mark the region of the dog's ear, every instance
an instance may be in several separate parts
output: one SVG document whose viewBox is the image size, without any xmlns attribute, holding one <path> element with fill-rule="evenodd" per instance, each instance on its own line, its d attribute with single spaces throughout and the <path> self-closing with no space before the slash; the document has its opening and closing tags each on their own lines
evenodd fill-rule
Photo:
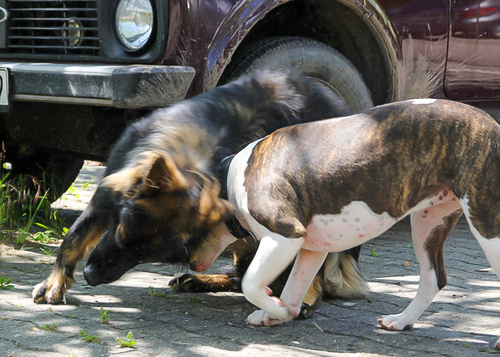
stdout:
<svg viewBox="0 0 500 357">
<path fill-rule="evenodd" d="M 143 189 L 150 192 L 159 191 L 164 192 L 168 192 L 180 190 L 186 190 L 188 187 L 188 182 L 185 176 L 180 171 L 172 159 L 167 155 L 158 155 L 153 161 L 151 165 L 147 166 L 143 178 Z"/>
<path fill-rule="evenodd" d="M 204 228 L 210 229 L 215 225 L 230 218 L 234 214 L 235 208 L 231 203 L 219 197 L 220 191 L 220 185 L 218 181 L 212 178 L 203 177 L 204 183 L 200 196 L 199 207 L 199 215 L 202 219 Z"/>
</svg>

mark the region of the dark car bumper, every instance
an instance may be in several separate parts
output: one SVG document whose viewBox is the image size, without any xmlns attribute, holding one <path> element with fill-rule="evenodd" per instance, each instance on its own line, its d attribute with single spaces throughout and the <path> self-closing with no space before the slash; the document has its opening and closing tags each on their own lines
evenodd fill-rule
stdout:
<svg viewBox="0 0 500 357">
<path fill-rule="evenodd" d="M 193 68 L 185 66 L 135 65 L 90 65 L 0 62 L 0 68 L 9 68 L 10 100 L 19 101 L 94 105 L 124 108 L 164 107 L 184 98 L 190 86 L 195 73 Z"/>
</svg>

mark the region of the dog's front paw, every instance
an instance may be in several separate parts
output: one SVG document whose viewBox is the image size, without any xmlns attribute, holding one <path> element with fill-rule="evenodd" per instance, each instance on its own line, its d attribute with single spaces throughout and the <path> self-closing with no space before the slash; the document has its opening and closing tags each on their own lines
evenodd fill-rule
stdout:
<svg viewBox="0 0 500 357">
<path fill-rule="evenodd" d="M 405 319 L 402 315 L 403 314 L 398 314 L 396 315 L 392 315 L 382 316 L 378 318 L 378 322 L 381 326 L 383 328 L 387 330 L 392 330 L 396 331 L 409 330 L 413 328 L 413 322 L 410 322 Z"/>
<path fill-rule="evenodd" d="M 305 303 L 303 303 L 301 307 L 299 315 L 298 314 L 297 319 L 301 320 L 310 319 L 314 317 L 314 310 L 312 307 Z"/>
<path fill-rule="evenodd" d="M 246 320 L 246 324 L 252 326 L 263 326 L 268 327 L 281 325 L 284 321 L 271 317 L 271 315 L 270 314 L 263 310 L 257 310 L 248 316 Z"/>
<path fill-rule="evenodd" d="M 210 275 L 202 275 L 184 274 L 178 277 L 175 277 L 169 281 L 169 286 L 176 292 L 205 292 L 216 291 L 220 290 L 216 284 L 212 280 Z"/>
<path fill-rule="evenodd" d="M 65 298 L 64 295 L 66 291 L 67 287 L 69 287 L 69 283 L 65 283 L 66 279 L 64 277 L 60 278 L 56 278 L 51 275 L 49 278 L 38 284 L 34 288 L 32 293 L 33 301 L 38 304 L 42 303 L 55 304 L 63 302 Z"/>
<path fill-rule="evenodd" d="M 169 285 L 175 292 L 207 292 L 230 291 L 239 291 L 239 278 L 233 275 L 223 274 L 184 274 L 170 280 Z"/>
<path fill-rule="evenodd" d="M 176 292 L 199 292 L 201 289 L 199 280 L 195 276 L 191 274 L 184 274 L 178 277 L 175 277 L 168 282 L 169 286 Z"/>
</svg>

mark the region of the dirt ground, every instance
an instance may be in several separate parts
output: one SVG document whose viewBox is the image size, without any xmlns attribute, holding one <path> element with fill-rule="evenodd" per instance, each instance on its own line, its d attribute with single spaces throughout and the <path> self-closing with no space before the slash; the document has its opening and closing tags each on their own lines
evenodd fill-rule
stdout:
<svg viewBox="0 0 500 357">
<path fill-rule="evenodd" d="M 449 276 L 449 283 L 411 331 L 390 332 L 377 327 L 378 315 L 398 313 L 405 308 L 416 292 L 418 281 L 418 265 L 411 245 L 409 223 L 405 219 L 380 237 L 363 247 L 360 265 L 372 291 L 370 300 L 326 300 L 320 306 L 313 319 L 293 322 L 276 328 L 256 328 L 245 325 L 245 317 L 255 309 L 240 293 L 189 293 L 175 294 L 167 285 L 174 275 L 184 272 L 179 267 L 157 264 L 144 264 L 132 270 L 115 283 L 96 287 L 88 286 L 82 276 L 83 263 L 79 266 L 75 283 L 68 293 L 66 305 L 35 305 L 31 299 L 32 288 L 49 274 L 55 257 L 46 255 L 39 245 L 29 244 L 19 249 L 5 244 L 1 246 L 0 276 L 11 277 L 14 290 L 0 289 L 0 356 L 239 356 L 422 356 L 478 356 L 496 353 L 491 347 L 500 334 L 500 283 L 491 270 L 464 221 L 460 221 L 446 245 L 445 254 Z M 101 166 L 85 165 L 73 189 L 54 205 L 69 219 L 76 217 L 88 202 L 103 170 Z M 130 330 L 135 344 L 131 347 L 118 347 L 117 337 L 124 341 Z M 231 263 L 230 255 L 224 255 L 211 270 L 220 270 Z M 101 321 L 102 310 L 107 311 L 108 323 Z M 94 342 L 87 342 L 81 334 L 95 337 Z"/>
</svg>

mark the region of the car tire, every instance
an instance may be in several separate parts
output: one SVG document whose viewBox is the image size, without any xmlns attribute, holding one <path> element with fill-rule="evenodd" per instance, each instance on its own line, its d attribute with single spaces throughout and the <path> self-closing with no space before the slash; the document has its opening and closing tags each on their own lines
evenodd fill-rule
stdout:
<svg viewBox="0 0 500 357">
<path fill-rule="evenodd" d="M 355 113 L 372 107 L 373 103 L 368 89 L 361 75 L 348 59 L 335 49 L 321 42 L 307 38 L 295 37 L 277 37 L 258 41 L 236 52 L 221 79 L 221 84 L 257 70 L 271 70 L 293 68 L 308 76 L 318 80 L 329 86 L 333 90 L 344 100 L 349 108 Z"/>
</svg>

